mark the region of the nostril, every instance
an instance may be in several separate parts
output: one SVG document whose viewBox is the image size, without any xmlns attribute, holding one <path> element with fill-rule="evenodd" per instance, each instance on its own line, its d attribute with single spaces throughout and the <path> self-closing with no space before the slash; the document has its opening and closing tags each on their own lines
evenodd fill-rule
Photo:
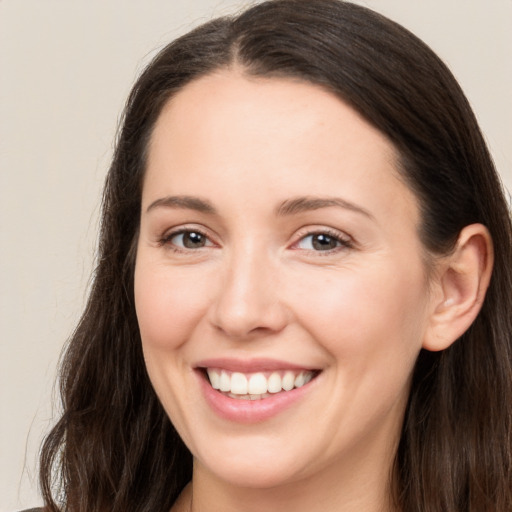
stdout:
<svg viewBox="0 0 512 512">
<path fill-rule="evenodd" d="M 283 330 L 288 322 L 288 317 L 285 310 L 282 305 L 275 301 L 270 304 L 254 304 L 254 306 L 239 304 L 230 308 L 225 304 L 221 304 L 216 307 L 211 319 L 211 323 L 216 330 L 231 338 L 249 339 L 261 336 L 274 334 Z"/>
</svg>

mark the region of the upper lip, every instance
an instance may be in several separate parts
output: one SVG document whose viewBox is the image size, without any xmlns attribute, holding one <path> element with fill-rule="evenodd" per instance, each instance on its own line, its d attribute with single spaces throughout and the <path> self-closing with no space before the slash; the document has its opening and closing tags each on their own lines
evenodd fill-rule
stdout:
<svg viewBox="0 0 512 512">
<path fill-rule="evenodd" d="M 239 359 L 232 358 L 213 358 L 200 361 L 194 367 L 202 369 L 209 368 L 215 368 L 222 369 L 234 372 L 249 373 L 268 371 L 287 370 L 307 370 L 311 371 L 319 369 L 308 365 L 298 364 L 280 360 L 265 358 Z"/>
</svg>

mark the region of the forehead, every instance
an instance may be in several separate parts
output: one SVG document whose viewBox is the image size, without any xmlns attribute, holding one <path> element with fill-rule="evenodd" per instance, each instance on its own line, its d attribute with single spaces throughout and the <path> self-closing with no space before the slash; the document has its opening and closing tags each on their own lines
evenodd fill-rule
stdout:
<svg viewBox="0 0 512 512">
<path fill-rule="evenodd" d="M 323 195 L 335 192 L 348 196 L 352 199 L 387 210 L 398 192 L 404 201 L 403 207 L 408 208 L 416 215 L 416 202 L 412 193 L 399 178 L 396 149 L 385 136 L 332 93 L 319 86 L 293 79 L 249 77 L 236 70 L 218 72 L 199 79 L 187 85 L 166 104 L 156 124 L 150 143 L 143 199 L 145 203 L 159 194 L 196 194 L 217 190 L 221 181 L 240 194 L 250 196 L 262 194 L 282 200 L 295 195 Z"/>
<path fill-rule="evenodd" d="M 151 142 L 152 146 L 172 143 L 171 137 L 183 143 L 191 141 L 213 147 L 217 142 L 225 143 L 243 138 L 245 142 L 266 143 L 258 149 L 263 155 L 263 149 L 270 150 L 275 139 L 277 145 L 288 141 L 303 142 L 308 141 L 324 151 L 330 146 L 331 151 L 350 149 L 372 149 L 371 154 L 380 151 L 395 168 L 396 153 L 392 144 L 382 133 L 362 118 L 358 113 L 329 91 L 318 85 L 292 78 L 272 78 L 248 76 L 237 70 L 232 71 L 222 70 L 196 80 L 187 85 L 168 101 L 158 118 Z M 356 155 L 357 151 L 345 151 L 345 156 Z"/>
</svg>

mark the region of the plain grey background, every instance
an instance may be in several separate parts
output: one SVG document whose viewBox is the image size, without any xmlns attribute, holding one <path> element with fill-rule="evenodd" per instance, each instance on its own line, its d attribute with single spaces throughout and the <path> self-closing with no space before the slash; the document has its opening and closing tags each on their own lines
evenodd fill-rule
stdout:
<svg viewBox="0 0 512 512">
<path fill-rule="evenodd" d="M 82 310 L 93 262 L 101 188 L 109 162 L 118 119 L 132 83 L 150 57 L 169 40 L 216 15 L 226 14 L 248 5 L 249 1 L 217 0 L 0 0 L 0 399 L 0 512 L 7 512 L 41 503 L 37 495 L 36 459 L 40 441 L 56 417 L 58 406 L 51 401 L 58 357 Z M 506 186 L 512 186 L 512 0 L 364 0 L 358 1 L 396 20 L 424 39 L 450 66 L 472 103 Z"/>
</svg>

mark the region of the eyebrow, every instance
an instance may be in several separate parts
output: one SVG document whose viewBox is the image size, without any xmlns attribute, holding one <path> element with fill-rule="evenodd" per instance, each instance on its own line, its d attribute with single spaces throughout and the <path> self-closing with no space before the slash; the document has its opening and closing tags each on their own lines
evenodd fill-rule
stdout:
<svg viewBox="0 0 512 512">
<path fill-rule="evenodd" d="M 286 200 L 280 204 L 277 210 L 277 215 L 282 216 L 291 215 L 308 211 L 331 207 L 337 207 L 349 210 L 364 215 L 370 219 L 375 220 L 373 215 L 367 210 L 347 200 L 337 197 L 318 197 L 304 196 Z"/>
<path fill-rule="evenodd" d="M 350 210 L 363 215 L 373 220 L 373 215 L 365 209 L 339 197 L 319 197 L 303 196 L 283 201 L 277 208 L 275 213 L 279 216 L 287 216 L 319 209 L 333 207 L 337 207 Z M 218 214 L 213 205 L 207 200 L 198 197 L 181 195 L 183 196 L 167 196 L 156 200 L 149 205 L 146 211 L 147 212 L 159 207 L 179 209 L 189 209 L 212 215 Z"/>
<path fill-rule="evenodd" d="M 212 204 L 207 200 L 191 196 L 167 196 L 156 200 L 149 205 L 146 211 L 146 213 L 158 207 L 162 207 L 178 209 L 189 209 L 198 211 L 202 213 L 212 214 L 216 214 L 216 211 Z"/>
</svg>

